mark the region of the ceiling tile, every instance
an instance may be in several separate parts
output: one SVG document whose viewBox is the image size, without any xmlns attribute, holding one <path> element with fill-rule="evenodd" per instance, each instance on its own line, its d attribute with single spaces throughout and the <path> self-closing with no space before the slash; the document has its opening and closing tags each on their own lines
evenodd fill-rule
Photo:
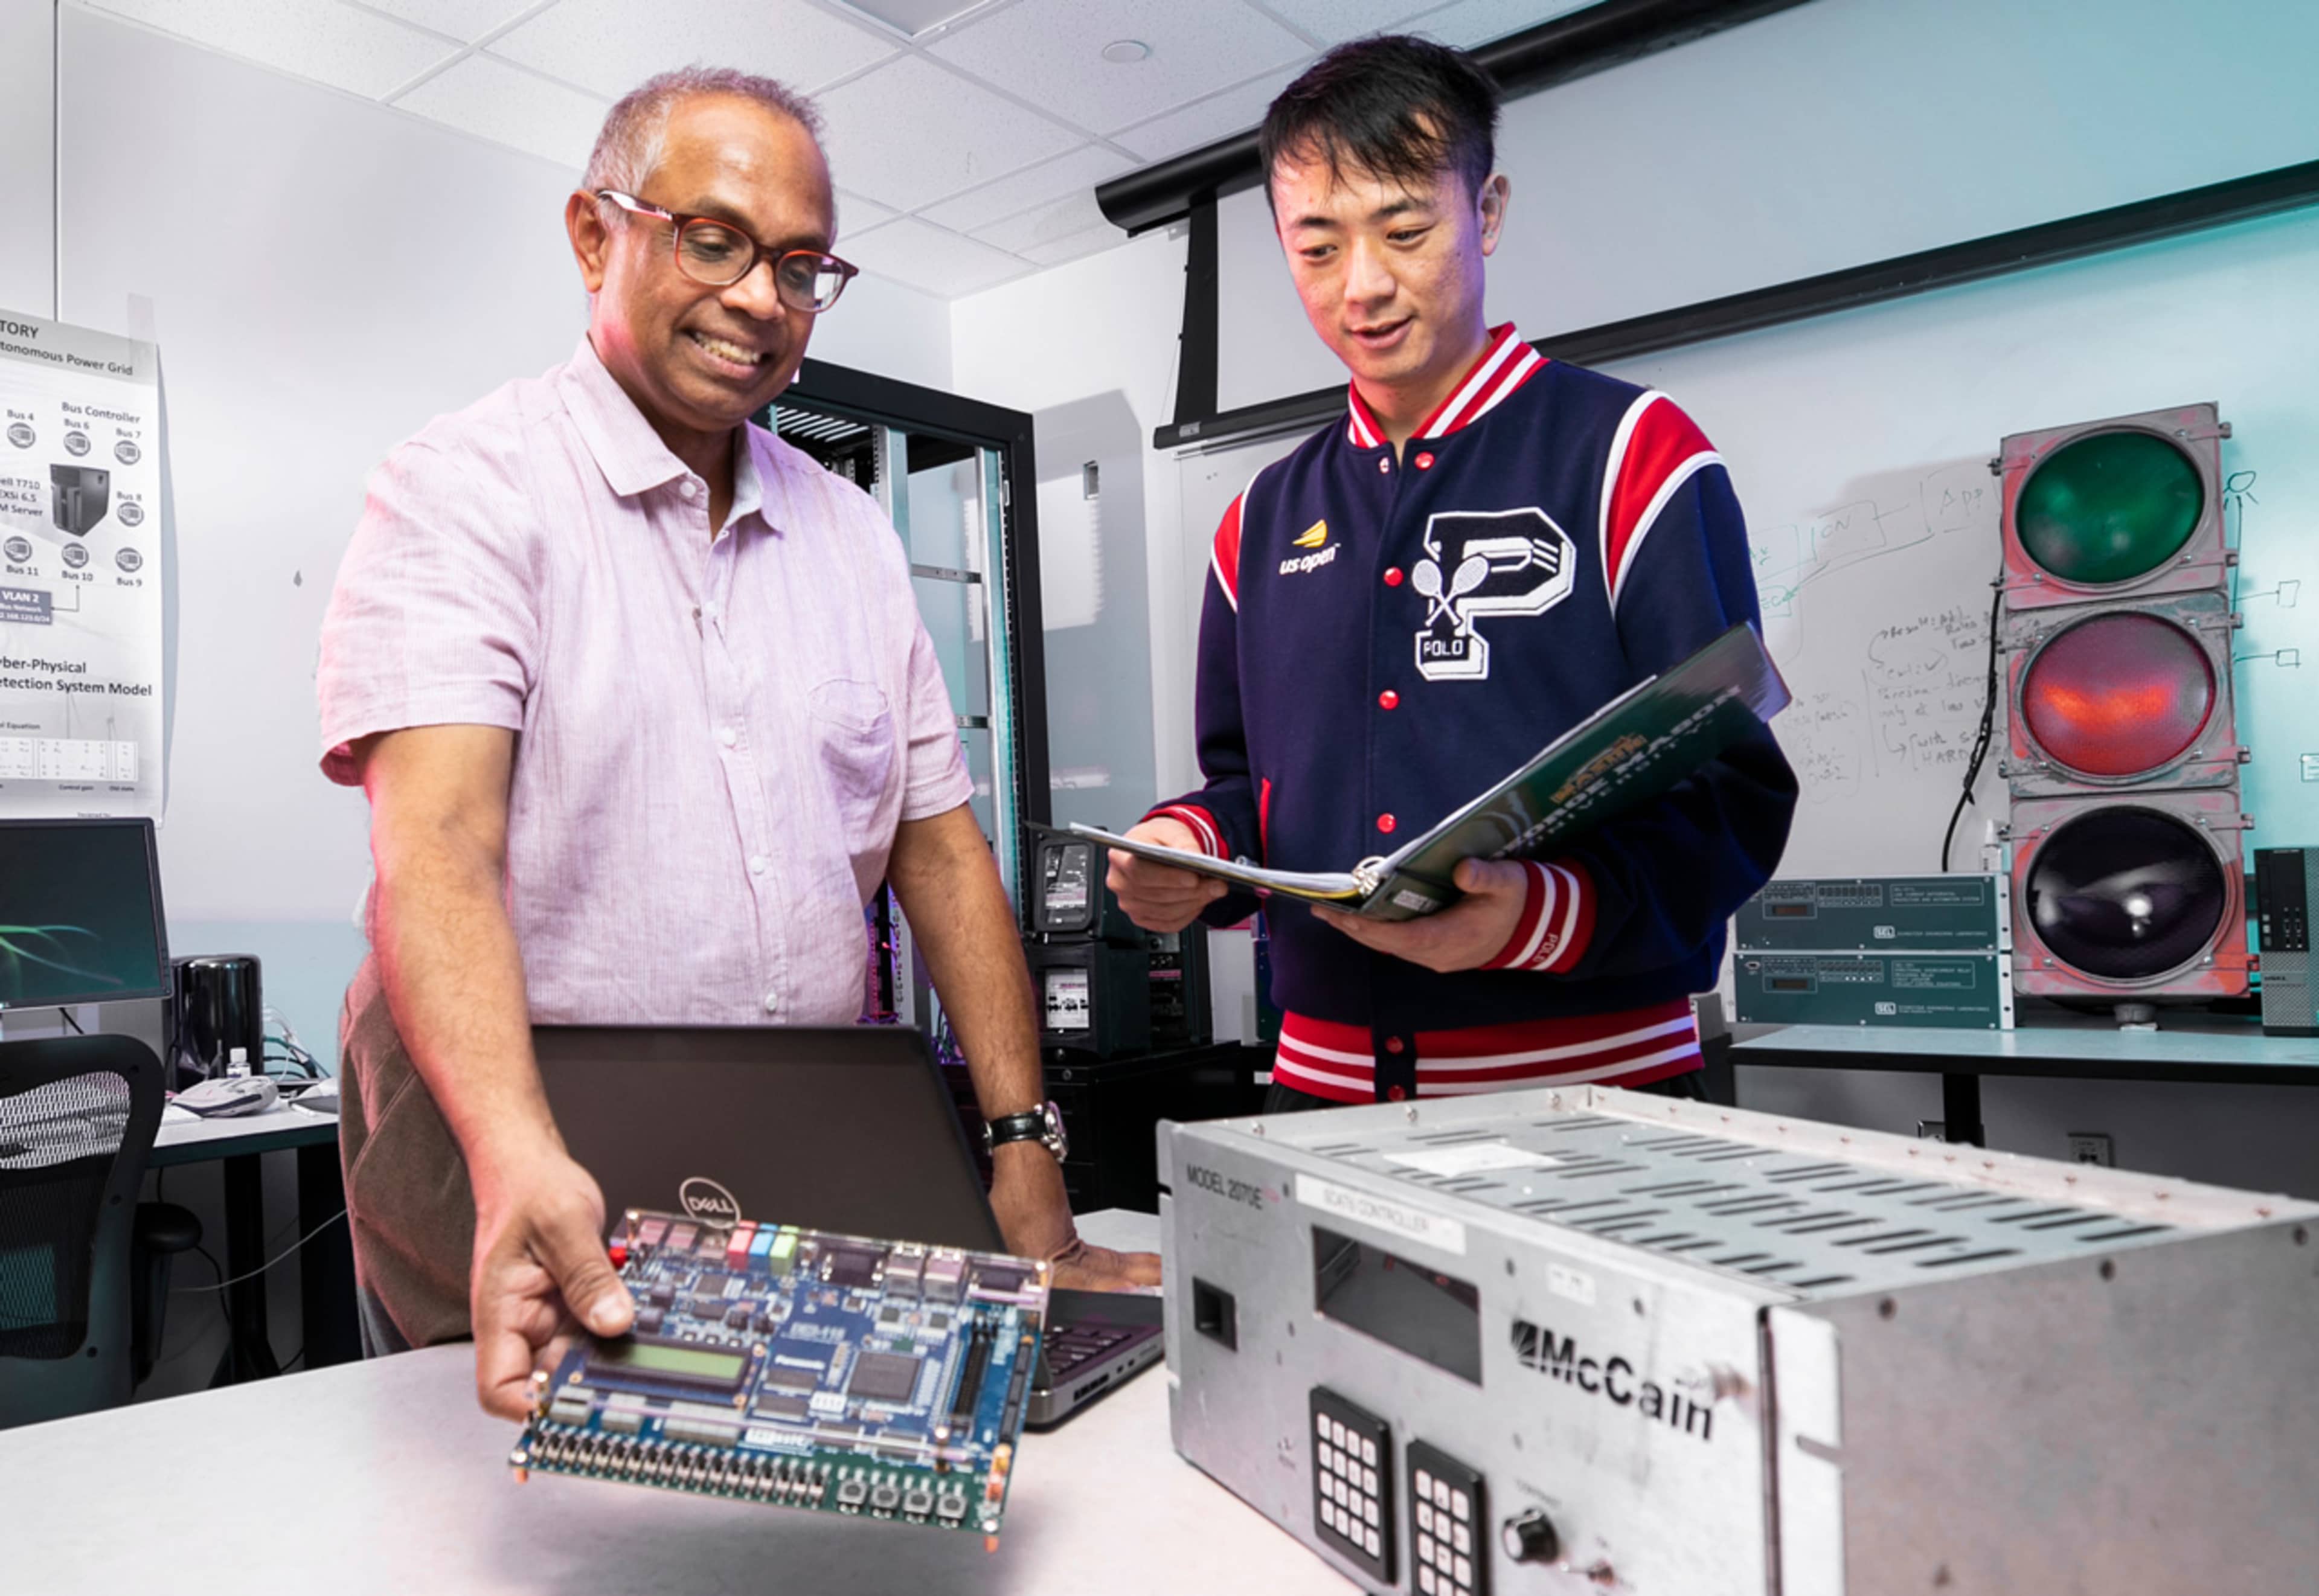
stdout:
<svg viewBox="0 0 2319 1596">
<path fill-rule="evenodd" d="M 1059 201 L 978 230 L 971 235 L 980 241 L 1012 253 L 1027 255 L 1032 247 L 1049 243 L 1096 227 L 1110 225 L 1098 207 L 1091 191 L 1082 191 Z"/>
<path fill-rule="evenodd" d="M 430 30 L 470 42 L 536 7 L 537 0 L 347 0 L 359 8 L 385 14 Z"/>
<path fill-rule="evenodd" d="M 862 196 L 839 190 L 836 194 L 840 239 L 845 239 L 896 219 L 901 212 Z"/>
<path fill-rule="evenodd" d="M 1241 76 L 1308 55 L 1309 46 L 1285 27 L 1236 0 L 1025 0 L 968 24 L 930 47 L 934 53 L 1094 131 L 1108 132 L 1181 105 L 1211 89 L 1221 76 Z M 1150 48 L 1149 58 L 1125 66 L 1105 62 L 1099 51 L 1117 41 L 1136 41 Z"/>
<path fill-rule="evenodd" d="M 1301 73 L 1307 62 L 1300 61 L 1114 136 L 1115 140 L 1148 161 L 1160 159 L 1257 127 L 1273 98 Z"/>
<path fill-rule="evenodd" d="M 966 232 L 1074 194 L 1089 194 L 1096 185 L 1134 167 L 1134 161 L 1102 146 L 1090 145 L 931 207 L 922 212 L 927 221 Z"/>
<path fill-rule="evenodd" d="M 586 165 L 608 104 L 481 53 L 466 58 L 394 102 L 399 107 L 472 134 L 559 162 L 570 169 L 575 181 Z"/>
<path fill-rule="evenodd" d="M 866 25 L 849 23 L 799 0 L 656 0 L 647 6 L 634 0 L 560 0 L 559 4 L 490 45 L 491 51 L 616 100 L 654 73 L 699 61 L 760 73 L 808 92 L 894 54 L 896 44 Z"/>
<path fill-rule="evenodd" d="M 1431 37 L 1465 50 L 1496 41 L 1584 8 L 1593 0 L 1463 0 L 1424 15 L 1410 24 L 1407 31 Z"/>
<path fill-rule="evenodd" d="M 1439 5 L 1439 0 L 1253 0 L 1260 7 L 1313 37 L 1331 44 L 1371 33 L 1384 32 L 1414 15 Z"/>
<path fill-rule="evenodd" d="M 821 95 L 834 175 L 844 187 L 898 209 L 913 210 L 1061 153 L 1083 140 L 1080 135 L 917 56 L 904 56 Z"/>
<path fill-rule="evenodd" d="M 382 16 L 344 5 L 318 6 L 310 0 L 102 0 L 103 10 L 229 54 L 365 96 L 379 97 L 448 58 L 456 50 L 445 41 Z"/>
<path fill-rule="evenodd" d="M 1106 224 L 1049 242 L 1031 246 L 1019 252 L 1027 259 L 1042 268 L 1055 266 L 1112 248 L 1126 241 L 1127 234 Z"/>
<path fill-rule="evenodd" d="M 1025 261 L 913 218 L 905 217 L 849 241 L 846 256 L 866 270 L 944 298 L 977 291 L 1032 269 Z"/>
</svg>

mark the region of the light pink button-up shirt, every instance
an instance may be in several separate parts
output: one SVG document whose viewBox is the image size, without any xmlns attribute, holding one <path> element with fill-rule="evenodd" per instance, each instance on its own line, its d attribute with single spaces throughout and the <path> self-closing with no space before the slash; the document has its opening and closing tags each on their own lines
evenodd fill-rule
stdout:
<svg viewBox="0 0 2319 1596">
<path fill-rule="evenodd" d="M 745 428 L 731 515 L 712 538 L 706 485 L 668 450 L 583 339 L 573 361 L 431 423 L 377 470 L 324 622 L 319 683 L 324 773 L 343 784 L 358 780 L 348 744 L 370 734 L 430 724 L 482 724 L 519 733 L 510 802 L 508 900 L 536 1023 L 845 1023 L 861 1012 L 865 951 L 862 907 L 883 875 L 898 823 L 954 808 L 970 796 L 952 706 L 913 598 L 904 546 L 872 500 L 760 428 Z"/>
</svg>

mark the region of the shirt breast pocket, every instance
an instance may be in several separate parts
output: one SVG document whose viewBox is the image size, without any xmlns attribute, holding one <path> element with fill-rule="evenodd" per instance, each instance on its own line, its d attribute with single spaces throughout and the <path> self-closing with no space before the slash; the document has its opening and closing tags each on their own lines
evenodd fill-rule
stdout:
<svg viewBox="0 0 2319 1596">
<path fill-rule="evenodd" d="M 844 680 L 825 681 L 814 689 L 808 704 L 817 771 L 832 802 L 849 852 L 858 854 L 875 851 L 881 841 L 880 822 L 897 758 L 897 728 L 885 694 L 876 684 Z"/>
</svg>

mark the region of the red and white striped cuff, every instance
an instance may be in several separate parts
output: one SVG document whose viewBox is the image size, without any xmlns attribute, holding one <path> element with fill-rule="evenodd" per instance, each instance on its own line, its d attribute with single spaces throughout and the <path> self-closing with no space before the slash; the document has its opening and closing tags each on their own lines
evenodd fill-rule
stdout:
<svg viewBox="0 0 2319 1596">
<path fill-rule="evenodd" d="M 1536 1085 L 1595 1083 L 1621 1087 L 1639 1086 L 1701 1068 L 1701 1050 L 1690 1001 L 1681 998 L 1626 1012 L 1417 1032 L 1414 1040 L 1418 1096 L 1466 1095 Z M 1351 1104 L 1376 1101 L 1374 1041 L 1367 1027 L 1319 1020 L 1291 1012 L 1284 1016 L 1273 1072 L 1275 1081 L 1310 1096 Z"/>
<path fill-rule="evenodd" d="M 1524 907 L 1506 944 L 1480 968 L 1565 974 L 1577 963 L 1591 941 L 1595 912 L 1594 891 L 1584 868 L 1575 862 L 1521 861 L 1529 881 Z"/>
<path fill-rule="evenodd" d="M 1175 819 L 1191 830 L 1197 840 L 1200 851 L 1212 858 L 1227 858 L 1220 827 L 1212 814 L 1202 807 L 1182 804 L 1163 806 L 1145 816 L 1144 820 L 1164 817 Z"/>
</svg>

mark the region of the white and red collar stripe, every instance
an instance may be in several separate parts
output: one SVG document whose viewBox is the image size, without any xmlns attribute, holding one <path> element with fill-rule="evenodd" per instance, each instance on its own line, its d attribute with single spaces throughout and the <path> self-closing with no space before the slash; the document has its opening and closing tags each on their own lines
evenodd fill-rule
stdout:
<svg viewBox="0 0 2319 1596">
<path fill-rule="evenodd" d="M 1492 329 L 1490 344 L 1446 399 L 1414 430 L 1412 437 L 1429 440 L 1441 438 L 1475 423 L 1511 395 L 1544 367 L 1548 361 L 1520 338 L 1512 322 Z M 1385 430 L 1354 384 L 1349 389 L 1348 441 L 1363 450 L 1379 447 L 1385 442 Z"/>
</svg>

